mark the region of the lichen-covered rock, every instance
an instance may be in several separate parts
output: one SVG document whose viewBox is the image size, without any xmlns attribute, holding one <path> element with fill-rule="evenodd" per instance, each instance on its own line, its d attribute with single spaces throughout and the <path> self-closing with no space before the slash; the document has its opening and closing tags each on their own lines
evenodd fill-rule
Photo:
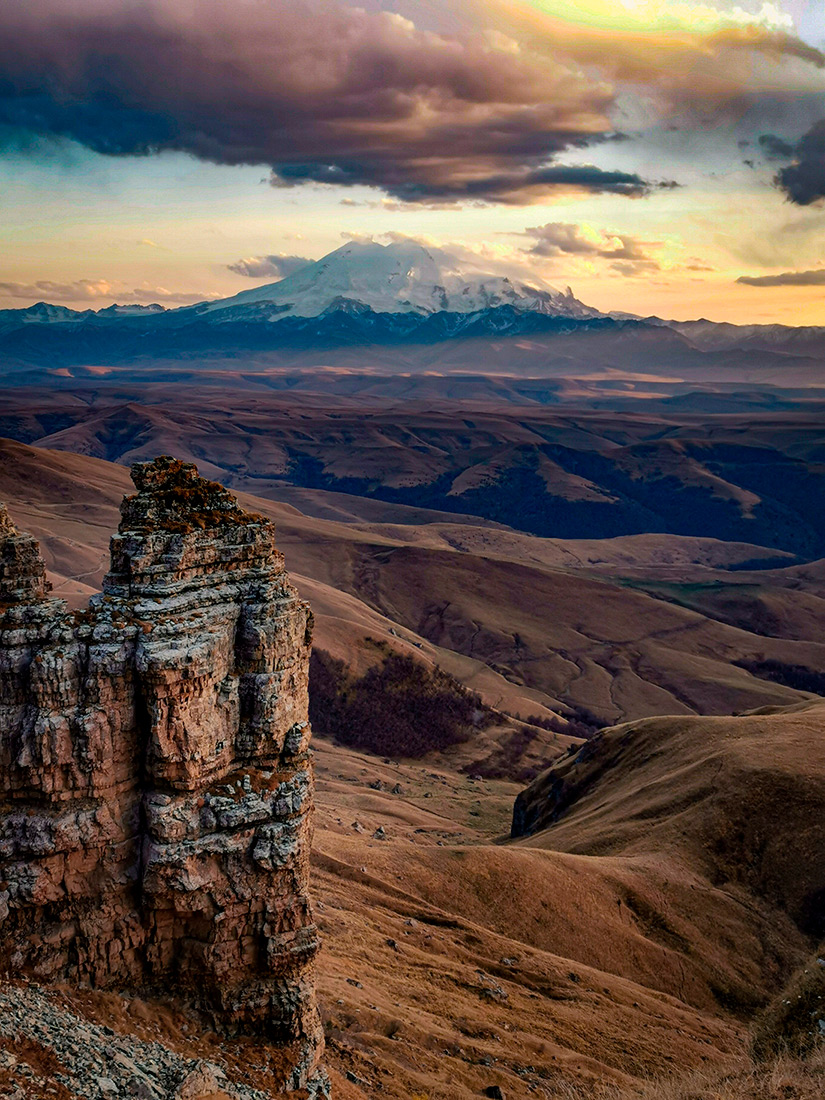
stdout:
<svg viewBox="0 0 825 1100">
<path fill-rule="evenodd" d="M 164 458 L 132 468 L 137 494 L 124 500 L 119 531 L 112 538 L 110 572 L 87 612 L 73 613 L 50 595 L 36 540 L 18 532 L 0 505 L 0 964 L 12 971 L 109 987 L 136 985 L 185 997 L 213 1012 L 224 1027 L 259 1031 L 292 1050 L 290 1087 L 304 1088 L 316 1072 L 323 1039 L 313 993 L 313 962 L 318 944 L 307 893 L 312 791 L 307 692 L 311 616 L 289 583 L 270 522 L 244 511 L 227 489 L 199 477 L 195 466 Z"/>
</svg>

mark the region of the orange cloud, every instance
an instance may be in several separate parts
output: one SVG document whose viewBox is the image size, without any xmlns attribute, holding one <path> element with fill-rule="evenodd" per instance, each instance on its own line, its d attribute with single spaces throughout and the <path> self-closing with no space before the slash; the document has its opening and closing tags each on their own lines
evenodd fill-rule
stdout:
<svg viewBox="0 0 825 1100">
<path fill-rule="evenodd" d="M 662 112 L 738 112 L 751 104 L 754 96 L 777 97 L 825 92 L 825 54 L 793 34 L 768 4 L 761 15 L 750 16 L 739 9 L 727 14 L 707 5 L 683 3 L 643 3 L 627 7 L 597 0 L 575 5 L 531 3 L 526 0 L 478 0 L 486 18 L 536 49 L 556 58 L 567 58 L 596 68 L 611 80 L 641 87 L 658 97 Z"/>
<path fill-rule="evenodd" d="M 660 242 L 644 241 L 630 235 L 601 232 L 596 232 L 580 225 L 568 223 L 553 222 L 539 226 L 529 227 L 523 232 L 533 241 L 526 251 L 529 256 L 545 259 L 554 259 L 564 257 L 576 257 L 588 260 L 608 260 L 612 269 L 626 275 L 639 275 L 661 270 L 661 265 L 651 250 L 660 247 Z"/>
<path fill-rule="evenodd" d="M 79 279 L 68 283 L 46 280 L 39 280 L 31 283 L 0 281 L 0 297 L 59 302 L 96 302 L 102 300 L 115 299 L 123 304 L 150 304 L 158 302 L 170 305 L 193 304 L 215 295 L 171 291 L 161 286 L 144 285 L 131 288 L 119 282 L 113 282 L 103 279 Z"/>
</svg>

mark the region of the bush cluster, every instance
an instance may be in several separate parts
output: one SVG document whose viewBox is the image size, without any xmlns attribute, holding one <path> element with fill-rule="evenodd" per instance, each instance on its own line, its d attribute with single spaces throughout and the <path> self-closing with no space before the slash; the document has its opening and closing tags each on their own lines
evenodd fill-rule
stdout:
<svg viewBox="0 0 825 1100">
<path fill-rule="evenodd" d="M 732 662 L 737 666 L 742 668 L 761 679 L 781 684 L 793 689 L 825 696 L 825 673 L 805 666 L 785 663 L 772 659 L 758 661 L 754 660 L 744 660 Z"/>
<path fill-rule="evenodd" d="M 605 725 L 595 714 L 583 707 L 577 706 L 570 706 L 565 712 L 562 718 L 555 716 L 546 717 L 541 715 L 533 715 L 524 720 L 529 724 L 550 731 L 584 739 L 589 739 L 595 736 Z"/>
<path fill-rule="evenodd" d="M 348 746 L 384 756 L 416 758 L 467 740 L 476 732 L 492 724 L 495 715 L 480 698 L 438 667 L 429 667 L 407 655 L 400 654 L 376 643 L 384 658 L 360 677 L 354 676 L 344 662 L 319 649 L 314 649 L 310 659 L 309 712 L 313 730 Z"/>
</svg>

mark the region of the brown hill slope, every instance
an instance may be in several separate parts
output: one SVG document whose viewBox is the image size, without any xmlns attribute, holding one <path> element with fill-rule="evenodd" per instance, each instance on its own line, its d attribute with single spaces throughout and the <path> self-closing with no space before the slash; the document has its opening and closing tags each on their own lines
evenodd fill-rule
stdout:
<svg viewBox="0 0 825 1100">
<path fill-rule="evenodd" d="M 672 1096 L 715 1096 L 722 1086 L 714 1066 L 732 1071 L 730 1097 L 774 1096 L 747 1068 L 748 1030 L 758 1013 L 813 948 L 825 877 L 825 703 L 732 718 L 654 718 L 608 731 L 535 782 L 520 801 L 551 815 L 565 791 L 571 801 L 558 823 L 506 847 L 489 842 L 505 811 L 507 786 L 391 763 L 379 764 L 340 749 L 321 747 L 316 881 L 323 894 L 327 942 L 322 989 L 335 1057 L 391 1096 L 424 1095 L 466 1100 L 494 1081 L 509 1095 L 564 1095 L 573 1081 L 590 1097 L 609 1081 L 677 1076 L 704 1067 L 703 1087 Z M 808 1096 L 791 1085 L 776 1095 Z"/>
<path fill-rule="evenodd" d="M 758 679 L 731 662 L 769 659 L 822 668 L 825 652 L 822 642 L 767 638 L 717 621 L 636 590 L 582 575 L 473 554 L 348 540 L 339 550 L 333 543 L 317 541 L 294 544 L 282 524 L 283 537 L 302 573 L 323 573 L 326 582 L 355 595 L 391 619 L 433 643 L 484 662 L 511 682 L 541 693 L 551 708 L 562 703 L 589 709 L 604 721 L 659 713 L 728 712 L 770 703 L 793 703 L 802 693 L 781 684 Z"/>
<path fill-rule="evenodd" d="M 528 846 L 606 858 L 661 858 L 662 852 L 730 891 L 744 890 L 787 912 L 803 933 L 821 937 L 825 932 L 825 835 L 822 824 L 825 801 L 825 702 L 728 718 L 658 718 L 613 727 L 552 767 L 519 796 L 514 813 L 513 835 L 529 837 Z"/>
<path fill-rule="evenodd" d="M 364 639 L 374 637 L 438 663 L 483 694 L 489 704 L 525 717 L 569 706 L 593 711 L 603 722 L 660 713 L 727 712 L 768 704 L 789 704 L 809 696 L 795 687 L 756 677 L 731 661 L 766 662 L 821 668 L 825 662 L 825 646 L 817 639 L 771 638 L 726 624 L 613 581 L 621 577 L 638 541 L 637 573 L 671 576 L 673 570 L 722 582 L 728 575 L 707 564 L 749 555 L 751 548 L 697 539 L 646 536 L 606 541 L 602 552 L 591 542 L 540 539 L 514 532 L 453 525 L 396 526 L 344 523 L 305 516 L 290 506 L 243 495 L 246 505 L 275 519 L 291 572 L 317 608 L 319 646 L 357 665 L 376 660 Z M 81 601 L 98 585 L 127 475 L 122 467 L 66 453 L 46 451 L 7 441 L 0 445 L 0 490 L 19 524 L 40 537 L 59 593 Z"/>
</svg>

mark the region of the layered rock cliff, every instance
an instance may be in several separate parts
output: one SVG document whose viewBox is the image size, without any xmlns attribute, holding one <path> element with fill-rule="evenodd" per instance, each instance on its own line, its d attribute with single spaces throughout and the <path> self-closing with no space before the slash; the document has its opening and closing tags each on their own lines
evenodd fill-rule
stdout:
<svg viewBox="0 0 825 1100">
<path fill-rule="evenodd" d="M 36 541 L 16 530 L 4 508 L 0 507 L 0 962 L 8 972 L 109 988 L 135 988 L 175 995 L 211 1012 L 223 1028 L 259 1032 L 284 1047 L 283 1087 L 324 1089 L 318 1063 L 323 1039 L 312 988 L 317 939 L 307 894 L 312 782 L 306 690 L 312 615 L 290 585 L 270 522 L 243 511 L 228 491 L 199 477 L 195 467 L 165 457 L 132 468 L 137 494 L 123 500 L 120 528 L 111 540 L 111 570 L 88 610 L 74 613 L 51 596 Z"/>
</svg>

